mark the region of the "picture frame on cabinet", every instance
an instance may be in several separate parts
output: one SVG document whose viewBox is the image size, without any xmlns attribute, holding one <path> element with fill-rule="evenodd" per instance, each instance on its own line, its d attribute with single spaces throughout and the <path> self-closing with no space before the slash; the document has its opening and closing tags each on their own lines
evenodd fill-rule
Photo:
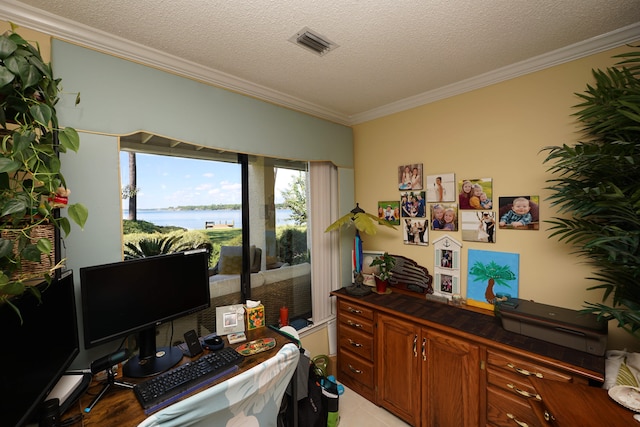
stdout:
<svg viewBox="0 0 640 427">
<path fill-rule="evenodd" d="M 403 218 L 402 229 L 403 227 L 403 238 L 404 244 L 415 245 L 428 246 L 429 242 L 428 231 L 429 228 L 428 223 L 428 219 L 424 218 L 419 219 L 417 218 Z"/>
<path fill-rule="evenodd" d="M 411 164 L 402 165 L 398 167 L 398 189 L 402 191 L 403 190 L 423 190 L 423 163 L 415 163 Z"/>
<path fill-rule="evenodd" d="M 430 175 L 426 175 L 426 194 L 427 202 L 434 203 L 451 202 L 455 202 L 456 192 L 455 174 L 451 173 L 444 173 L 446 174 Z"/>
<path fill-rule="evenodd" d="M 363 284 L 369 286 L 375 286 L 375 275 L 379 273 L 379 269 L 378 266 L 370 266 L 374 259 L 384 254 L 384 252 L 380 251 L 363 251 L 362 256 L 363 256 L 362 269 L 362 273 L 364 281 Z M 352 251 L 352 271 L 355 272 L 355 256 Z"/>
<path fill-rule="evenodd" d="M 518 298 L 519 266 L 519 254 L 515 253 L 498 252 L 481 250 L 468 249 L 467 304 L 487 309 L 493 310 L 496 298 Z"/>
<path fill-rule="evenodd" d="M 448 300 L 452 300 L 453 295 L 460 294 L 460 263 L 462 243 L 448 235 L 443 235 L 433 241 L 434 251 L 434 277 L 433 290 L 435 295 L 447 298 Z"/>
</svg>

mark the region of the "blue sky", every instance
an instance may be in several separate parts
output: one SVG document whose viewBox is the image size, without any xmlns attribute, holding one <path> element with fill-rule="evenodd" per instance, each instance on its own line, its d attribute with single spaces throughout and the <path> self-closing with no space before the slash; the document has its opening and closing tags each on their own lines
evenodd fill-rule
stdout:
<svg viewBox="0 0 640 427">
<path fill-rule="evenodd" d="M 138 209 L 152 209 L 191 205 L 230 204 L 241 204 L 241 186 L 240 165 L 232 163 L 208 161 L 137 153 L 136 157 L 137 165 Z M 288 187 L 288 183 L 297 172 L 280 170 L 277 175 L 276 190 L 276 203 L 282 202 L 281 191 Z M 127 152 L 120 152 L 122 186 L 128 185 L 129 180 L 128 165 L 130 160 Z M 126 208 L 128 204 L 124 203 L 122 207 Z"/>
</svg>

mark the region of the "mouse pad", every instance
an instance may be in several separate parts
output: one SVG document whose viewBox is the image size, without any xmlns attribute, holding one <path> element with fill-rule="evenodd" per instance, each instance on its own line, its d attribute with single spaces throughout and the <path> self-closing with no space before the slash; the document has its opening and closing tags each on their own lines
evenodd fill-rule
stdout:
<svg viewBox="0 0 640 427">
<path fill-rule="evenodd" d="M 269 350 L 275 347 L 277 341 L 273 338 L 261 338 L 256 340 L 248 342 L 237 347 L 236 351 L 242 355 L 247 356 L 259 353 L 265 351 Z"/>
</svg>

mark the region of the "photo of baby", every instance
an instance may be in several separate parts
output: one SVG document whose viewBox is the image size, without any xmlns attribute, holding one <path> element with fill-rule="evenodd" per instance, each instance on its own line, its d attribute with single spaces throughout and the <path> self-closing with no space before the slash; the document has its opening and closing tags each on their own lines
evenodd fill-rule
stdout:
<svg viewBox="0 0 640 427">
<path fill-rule="evenodd" d="M 511 197 L 500 197 L 499 202 L 498 225 L 500 229 L 539 230 L 539 196 L 513 196 Z"/>
</svg>

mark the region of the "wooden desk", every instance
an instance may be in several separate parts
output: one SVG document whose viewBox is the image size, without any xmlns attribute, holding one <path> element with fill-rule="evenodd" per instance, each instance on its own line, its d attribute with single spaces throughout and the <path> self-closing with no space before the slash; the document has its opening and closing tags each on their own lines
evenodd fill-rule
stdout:
<svg viewBox="0 0 640 427">
<path fill-rule="evenodd" d="M 634 412 L 623 407 L 610 398 L 605 389 L 583 385 L 530 377 L 530 380 L 542 398 L 541 403 L 532 399 L 531 404 L 541 424 L 550 426 L 565 427 L 579 426 L 583 427 L 624 426 L 640 426 L 633 418 Z"/>
<path fill-rule="evenodd" d="M 136 426 L 148 417 L 135 396 L 133 390 L 114 386 L 105 394 L 89 413 L 85 413 L 84 409 L 89 405 L 94 397 L 101 389 L 104 384 L 94 379 L 87 392 L 80 398 L 78 403 L 71 408 L 62 416 L 62 420 L 82 414 L 82 424 L 78 420 L 78 424 L 86 427 L 113 426 L 119 426 L 123 427 Z M 293 341 L 274 330 L 267 327 L 245 332 L 249 341 L 261 338 L 271 337 L 276 339 L 276 345 L 273 349 L 247 357 L 241 365 L 239 371 L 227 376 L 192 393 L 189 396 L 228 379 L 255 366 L 272 357 L 286 344 Z M 117 379 L 132 383 L 137 383 L 145 380 L 125 377 L 121 377 L 121 368 L 119 370 Z M 180 363 L 187 363 L 190 359 L 184 356 Z M 233 347 L 239 346 L 245 342 L 229 345 Z M 229 346 L 225 336 L 225 344 Z"/>
</svg>

